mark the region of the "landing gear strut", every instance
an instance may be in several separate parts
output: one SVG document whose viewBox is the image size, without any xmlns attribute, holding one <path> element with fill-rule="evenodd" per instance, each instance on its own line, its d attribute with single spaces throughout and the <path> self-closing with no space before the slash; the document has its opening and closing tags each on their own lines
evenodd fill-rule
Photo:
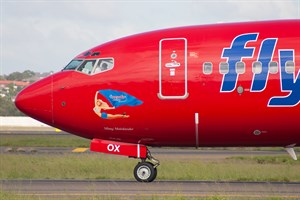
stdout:
<svg viewBox="0 0 300 200">
<path fill-rule="evenodd" d="M 134 169 L 134 176 L 137 181 L 142 182 L 150 182 L 154 181 L 157 175 L 157 167 L 160 165 L 159 160 L 155 159 L 151 154 L 149 150 L 147 148 L 147 158 L 145 159 L 141 159 L 141 162 L 138 163 Z M 152 163 L 145 160 L 148 159 L 154 163 Z"/>
</svg>

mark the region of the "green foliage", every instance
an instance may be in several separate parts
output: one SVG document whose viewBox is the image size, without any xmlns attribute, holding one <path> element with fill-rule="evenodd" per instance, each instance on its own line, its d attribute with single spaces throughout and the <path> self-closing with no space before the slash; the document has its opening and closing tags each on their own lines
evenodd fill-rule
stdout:
<svg viewBox="0 0 300 200">
<path fill-rule="evenodd" d="M 5 94 L 7 96 L 3 97 L 0 97 L 0 116 L 24 116 L 15 106 L 12 100 L 22 88 L 23 87 L 16 87 L 13 83 L 7 85 L 8 89 L 9 90 L 3 89 L 2 88 L 2 92 L 0 87 L 0 92 Z M 22 81 L 27 80 L 35 76 L 35 72 L 28 70 L 23 71 L 25 72 L 14 72 L 8 75 L 4 75 L 0 76 L 0 80 L 1 80 Z"/>
<path fill-rule="evenodd" d="M 24 116 L 24 114 L 19 111 L 16 107 L 14 103 L 15 102 L 12 102 L 10 98 L 4 97 L 0 97 L 0 116 Z"/>
<path fill-rule="evenodd" d="M 25 70 L 23 73 L 19 72 L 14 72 L 10 74 L 7 76 L 6 77 L 7 80 L 24 81 L 22 80 L 28 79 L 34 76 L 35 74 L 35 72 L 29 70 Z"/>
</svg>

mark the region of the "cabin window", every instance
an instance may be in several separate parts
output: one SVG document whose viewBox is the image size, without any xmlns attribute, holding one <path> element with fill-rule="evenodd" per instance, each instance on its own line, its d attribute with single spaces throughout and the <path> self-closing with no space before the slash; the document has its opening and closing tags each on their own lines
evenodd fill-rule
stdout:
<svg viewBox="0 0 300 200">
<path fill-rule="evenodd" d="M 293 74 L 295 70 L 295 65 L 293 61 L 287 61 L 285 64 L 285 69 L 286 73 L 291 74 Z"/>
<path fill-rule="evenodd" d="M 221 74 L 227 74 L 229 71 L 229 64 L 226 62 L 221 62 L 219 65 L 219 70 Z"/>
<path fill-rule="evenodd" d="M 112 69 L 114 66 L 114 62 L 113 58 L 108 58 L 104 59 L 99 59 L 93 71 L 93 75 L 94 74 L 107 71 Z"/>
<path fill-rule="evenodd" d="M 93 68 L 95 63 L 96 63 L 96 60 L 86 60 L 80 65 L 81 66 L 77 68 L 77 72 L 78 71 L 82 72 L 86 74 L 91 74 Z"/>
<path fill-rule="evenodd" d="M 66 70 L 74 70 L 81 64 L 83 60 L 72 60 L 63 70 L 63 71 Z"/>
<path fill-rule="evenodd" d="M 211 62 L 207 62 L 203 63 L 203 73 L 207 75 L 212 74 L 213 68 L 213 66 Z"/>
<path fill-rule="evenodd" d="M 275 74 L 278 73 L 278 63 L 274 61 L 270 62 L 269 63 L 269 71 L 271 74 Z"/>
<path fill-rule="evenodd" d="M 237 62 L 235 66 L 236 66 L 236 73 L 239 74 L 244 74 L 245 72 L 245 63 L 243 62 Z"/>
<path fill-rule="evenodd" d="M 252 72 L 255 74 L 261 74 L 262 72 L 262 63 L 258 61 L 254 62 L 252 64 Z"/>
</svg>

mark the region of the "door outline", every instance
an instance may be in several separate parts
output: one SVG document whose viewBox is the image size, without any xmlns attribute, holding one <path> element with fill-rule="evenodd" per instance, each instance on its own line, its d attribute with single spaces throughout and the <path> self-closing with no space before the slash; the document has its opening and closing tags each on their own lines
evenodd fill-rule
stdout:
<svg viewBox="0 0 300 200">
<path fill-rule="evenodd" d="M 188 97 L 187 80 L 187 39 L 185 38 L 164 38 L 159 41 L 159 90 L 158 97 L 161 99 L 185 99 Z M 162 94 L 162 56 L 162 42 L 165 41 L 169 41 L 172 40 L 184 40 L 184 80 L 184 95 L 178 96 L 166 96 Z"/>
</svg>

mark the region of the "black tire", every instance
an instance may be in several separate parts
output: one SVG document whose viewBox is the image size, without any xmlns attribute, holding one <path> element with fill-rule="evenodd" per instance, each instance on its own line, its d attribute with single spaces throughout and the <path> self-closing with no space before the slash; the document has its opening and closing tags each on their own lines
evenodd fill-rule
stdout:
<svg viewBox="0 0 300 200">
<path fill-rule="evenodd" d="M 157 175 L 157 170 L 152 163 L 148 162 L 139 162 L 134 169 L 134 175 L 135 179 L 139 182 L 150 182 L 154 181 Z"/>
</svg>

